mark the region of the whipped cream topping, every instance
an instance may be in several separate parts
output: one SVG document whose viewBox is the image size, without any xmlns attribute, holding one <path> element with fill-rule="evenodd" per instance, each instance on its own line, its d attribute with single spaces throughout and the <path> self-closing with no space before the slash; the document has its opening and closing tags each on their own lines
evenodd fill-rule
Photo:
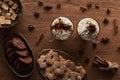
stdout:
<svg viewBox="0 0 120 80">
<path fill-rule="evenodd" d="M 94 39 L 98 36 L 99 32 L 99 25 L 96 20 L 95 20 L 91 18 L 85 18 L 81 20 L 78 24 L 77 30 L 79 35 L 80 35 L 82 39 L 86 40 L 90 40 Z M 90 25 L 91 24 L 95 26 L 95 32 L 90 34 L 89 35 L 90 30 L 89 32 L 88 28 Z"/>
<path fill-rule="evenodd" d="M 66 30 L 62 29 L 61 30 L 57 30 L 53 28 L 52 31 L 53 36 L 57 39 L 60 40 L 64 40 L 70 37 L 70 36 L 72 32 L 71 30 L 73 30 L 73 24 L 68 18 L 64 17 L 60 17 L 56 18 L 52 23 L 51 26 L 54 26 L 55 24 L 60 22 L 60 20 L 65 24 L 71 26 L 70 30 Z"/>
</svg>

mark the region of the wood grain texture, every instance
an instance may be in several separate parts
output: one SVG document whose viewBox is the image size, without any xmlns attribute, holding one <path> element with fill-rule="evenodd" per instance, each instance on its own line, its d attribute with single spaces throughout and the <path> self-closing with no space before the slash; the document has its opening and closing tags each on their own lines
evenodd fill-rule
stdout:
<svg viewBox="0 0 120 80">
<path fill-rule="evenodd" d="M 6 30 L 0 29 L 0 37 L 4 36 L 5 33 L 14 32 L 21 32 L 25 37 L 30 45 L 31 46 L 35 61 L 36 61 L 36 56 L 39 51 L 46 48 L 53 48 L 61 50 L 66 52 L 73 56 L 75 58 L 86 68 L 87 72 L 88 80 L 120 80 L 120 71 L 118 71 L 115 75 L 111 76 L 107 74 L 104 72 L 92 67 L 91 61 L 88 65 L 85 65 L 84 62 L 85 58 L 90 57 L 91 57 L 92 60 L 95 55 L 98 55 L 111 61 L 116 62 L 120 65 L 120 59 L 119 61 L 120 56 L 120 52 L 117 52 L 117 47 L 119 47 L 120 45 L 120 20 L 120 0 L 91 0 L 93 7 L 83 14 L 80 10 L 81 5 L 82 6 L 86 6 L 86 5 L 88 1 L 86 0 L 42 0 L 44 3 L 44 5 L 49 5 L 53 6 L 53 9 L 51 11 L 47 12 L 44 10 L 42 6 L 40 8 L 37 3 L 38 0 L 21 0 L 23 7 L 23 13 L 20 19 L 18 24 L 16 26 Z M 94 18 L 99 22 L 100 26 L 100 33 L 98 39 L 99 40 L 101 40 L 102 37 L 106 37 L 106 36 L 110 38 L 110 42 L 108 44 L 104 44 L 100 43 L 98 44 L 96 49 L 93 49 L 92 44 L 92 42 L 84 41 L 79 37 L 76 30 L 78 21 L 85 17 L 89 17 Z M 59 41 L 55 40 L 54 42 L 49 42 L 49 41 L 51 38 L 50 30 L 49 30 L 51 22 L 58 16 L 65 16 L 71 19 L 74 24 L 74 32 L 71 37 L 67 40 L 63 41 Z M 2 52 L 0 50 L 0 80 L 44 80 L 39 73 L 37 69 L 36 65 L 35 65 L 33 74 L 28 78 L 24 79 L 21 79 L 15 76 L 11 71 L 5 62 L 2 56 Z M 117 19 L 117 24 L 119 28 L 118 30 L 118 34 L 116 35 L 114 35 L 113 28 L 113 19 Z M 44 36 L 39 45 L 35 46 L 35 45 L 39 38 L 41 32 L 44 33 Z M 29 24 L 31 24 L 35 26 L 35 30 L 31 33 L 32 32 L 29 32 L 27 28 Z M 109 24 L 106 26 L 102 24 L 103 20 L 105 17 L 109 19 Z M 33 13 L 37 11 L 38 12 L 40 12 L 40 17 L 37 19 L 34 18 Z M 110 15 L 106 15 L 105 11 L 106 11 L 107 8 L 111 9 L 111 11 L 112 11 Z M 56 8 L 56 5 L 58 2 L 61 3 L 61 7 L 58 11 Z M 80 50 L 83 48 L 85 48 L 84 54 L 81 57 L 80 54 Z M 98 10 L 94 8 L 95 3 L 101 7 Z"/>
</svg>

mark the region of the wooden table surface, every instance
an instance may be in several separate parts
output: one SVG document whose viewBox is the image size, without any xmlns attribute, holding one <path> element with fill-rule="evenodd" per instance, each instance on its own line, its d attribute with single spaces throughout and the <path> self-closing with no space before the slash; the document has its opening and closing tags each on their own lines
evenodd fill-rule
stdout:
<svg viewBox="0 0 120 80">
<path fill-rule="evenodd" d="M 120 26 L 120 0 L 91 0 L 93 7 L 83 13 L 80 11 L 80 7 L 82 6 L 86 6 L 88 0 L 43 0 L 44 5 L 48 5 L 53 6 L 53 9 L 49 11 L 45 11 L 43 8 L 43 6 L 39 7 L 37 2 L 39 1 L 35 0 L 21 0 L 23 8 L 23 13 L 19 21 L 19 22 L 16 26 L 6 30 L 0 29 L 0 37 L 4 36 L 3 32 L 4 33 L 15 32 L 21 32 L 25 37 L 30 45 L 31 46 L 35 61 L 36 61 L 36 56 L 39 51 L 48 48 L 53 48 L 58 49 L 64 51 L 68 53 L 78 60 L 81 64 L 82 65 L 86 68 L 87 72 L 87 76 L 88 80 L 120 80 L 120 73 L 119 69 L 118 72 L 111 76 L 112 75 L 109 75 L 103 71 L 97 69 L 93 67 L 91 62 L 95 55 L 99 55 L 99 56 L 104 58 L 113 62 L 117 62 L 120 66 L 120 52 L 117 51 L 117 49 L 120 45 L 120 27 L 118 30 L 118 34 L 114 35 L 113 24 L 113 19 L 117 19 L 117 24 L 119 28 Z M 107 44 L 103 44 L 100 42 L 95 50 L 92 46 L 92 42 L 84 41 L 78 36 L 76 28 L 77 26 L 78 21 L 85 17 L 89 17 L 94 18 L 100 23 L 100 33 L 98 39 L 99 40 L 101 40 L 101 38 L 106 37 L 110 38 L 110 42 Z M 58 16 L 65 16 L 71 19 L 74 24 L 74 32 L 72 36 L 67 40 L 63 41 L 58 41 L 56 40 L 52 42 L 48 42 L 51 38 L 50 30 L 49 30 L 51 22 Z M 23 79 L 16 77 L 13 73 L 9 68 L 5 62 L 2 56 L 2 52 L 0 50 L 0 80 L 44 80 L 39 73 L 38 69 L 37 71 L 36 62 L 35 64 L 34 71 L 32 75 L 29 78 Z M 40 35 L 40 33 L 44 33 L 44 37 L 43 38 L 38 46 L 35 46 L 35 44 L 38 40 Z M 33 25 L 35 28 L 36 29 L 32 32 L 29 32 L 27 28 L 29 24 Z M 90 62 L 87 66 L 84 62 L 84 60 L 88 57 L 92 58 Z M 109 22 L 109 24 L 105 26 L 103 23 L 103 20 L 105 17 L 108 18 Z M 34 12 L 40 12 L 40 17 L 37 19 L 33 16 Z M 107 8 L 111 9 L 111 13 L 110 15 L 106 15 L 106 10 Z M 61 3 L 61 7 L 58 11 L 58 9 L 56 9 L 56 5 L 58 2 Z M 94 6 L 95 4 L 100 6 L 100 9 L 95 9 Z M 85 54 L 81 55 L 81 49 L 84 48 L 84 53 Z"/>
</svg>

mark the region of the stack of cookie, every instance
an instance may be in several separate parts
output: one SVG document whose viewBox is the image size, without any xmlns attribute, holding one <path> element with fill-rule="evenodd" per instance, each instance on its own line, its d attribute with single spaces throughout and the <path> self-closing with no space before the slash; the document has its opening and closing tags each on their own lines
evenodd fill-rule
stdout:
<svg viewBox="0 0 120 80">
<path fill-rule="evenodd" d="M 9 63 L 15 70 L 17 72 L 22 75 L 24 75 L 30 72 L 33 67 L 33 59 L 31 55 L 30 56 L 30 52 L 28 48 L 27 47 L 27 46 L 24 41 L 20 38 L 14 35 L 11 35 L 7 38 L 5 38 L 4 42 L 5 56 L 7 59 Z"/>
</svg>

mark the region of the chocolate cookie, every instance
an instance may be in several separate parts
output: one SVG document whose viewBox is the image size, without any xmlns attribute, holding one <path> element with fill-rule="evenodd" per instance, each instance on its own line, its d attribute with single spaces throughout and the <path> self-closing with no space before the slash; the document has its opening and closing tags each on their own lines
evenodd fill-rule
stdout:
<svg viewBox="0 0 120 80">
<path fill-rule="evenodd" d="M 10 64 L 14 64 L 13 63 L 18 57 L 14 51 L 13 51 L 7 55 L 7 58 Z"/>
<path fill-rule="evenodd" d="M 16 67 L 16 71 L 20 74 L 25 74 L 29 73 L 29 72 L 32 68 L 32 63 L 30 64 L 26 64 L 22 62 L 18 62 L 20 63 L 17 63 Z"/>
<path fill-rule="evenodd" d="M 6 51 L 8 48 L 13 48 L 12 40 L 8 40 L 5 44 L 4 42 L 4 47 Z"/>
<path fill-rule="evenodd" d="M 7 48 L 6 51 L 6 55 L 7 55 L 13 51 L 14 51 L 14 48 Z"/>
<path fill-rule="evenodd" d="M 15 47 L 20 50 L 22 50 L 26 49 L 26 46 L 24 42 L 20 39 L 16 37 L 12 39 L 12 43 L 14 46 Z"/>
<path fill-rule="evenodd" d="M 31 62 L 33 61 L 31 57 L 29 56 L 30 57 L 23 58 L 19 57 L 19 60 L 24 63 L 27 64 L 33 63 Z"/>
<path fill-rule="evenodd" d="M 29 54 L 28 50 L 20 51 L 17 50 L 15 51 L 17 55 L 23 57 L 27 57 Z"/>
</svg>

